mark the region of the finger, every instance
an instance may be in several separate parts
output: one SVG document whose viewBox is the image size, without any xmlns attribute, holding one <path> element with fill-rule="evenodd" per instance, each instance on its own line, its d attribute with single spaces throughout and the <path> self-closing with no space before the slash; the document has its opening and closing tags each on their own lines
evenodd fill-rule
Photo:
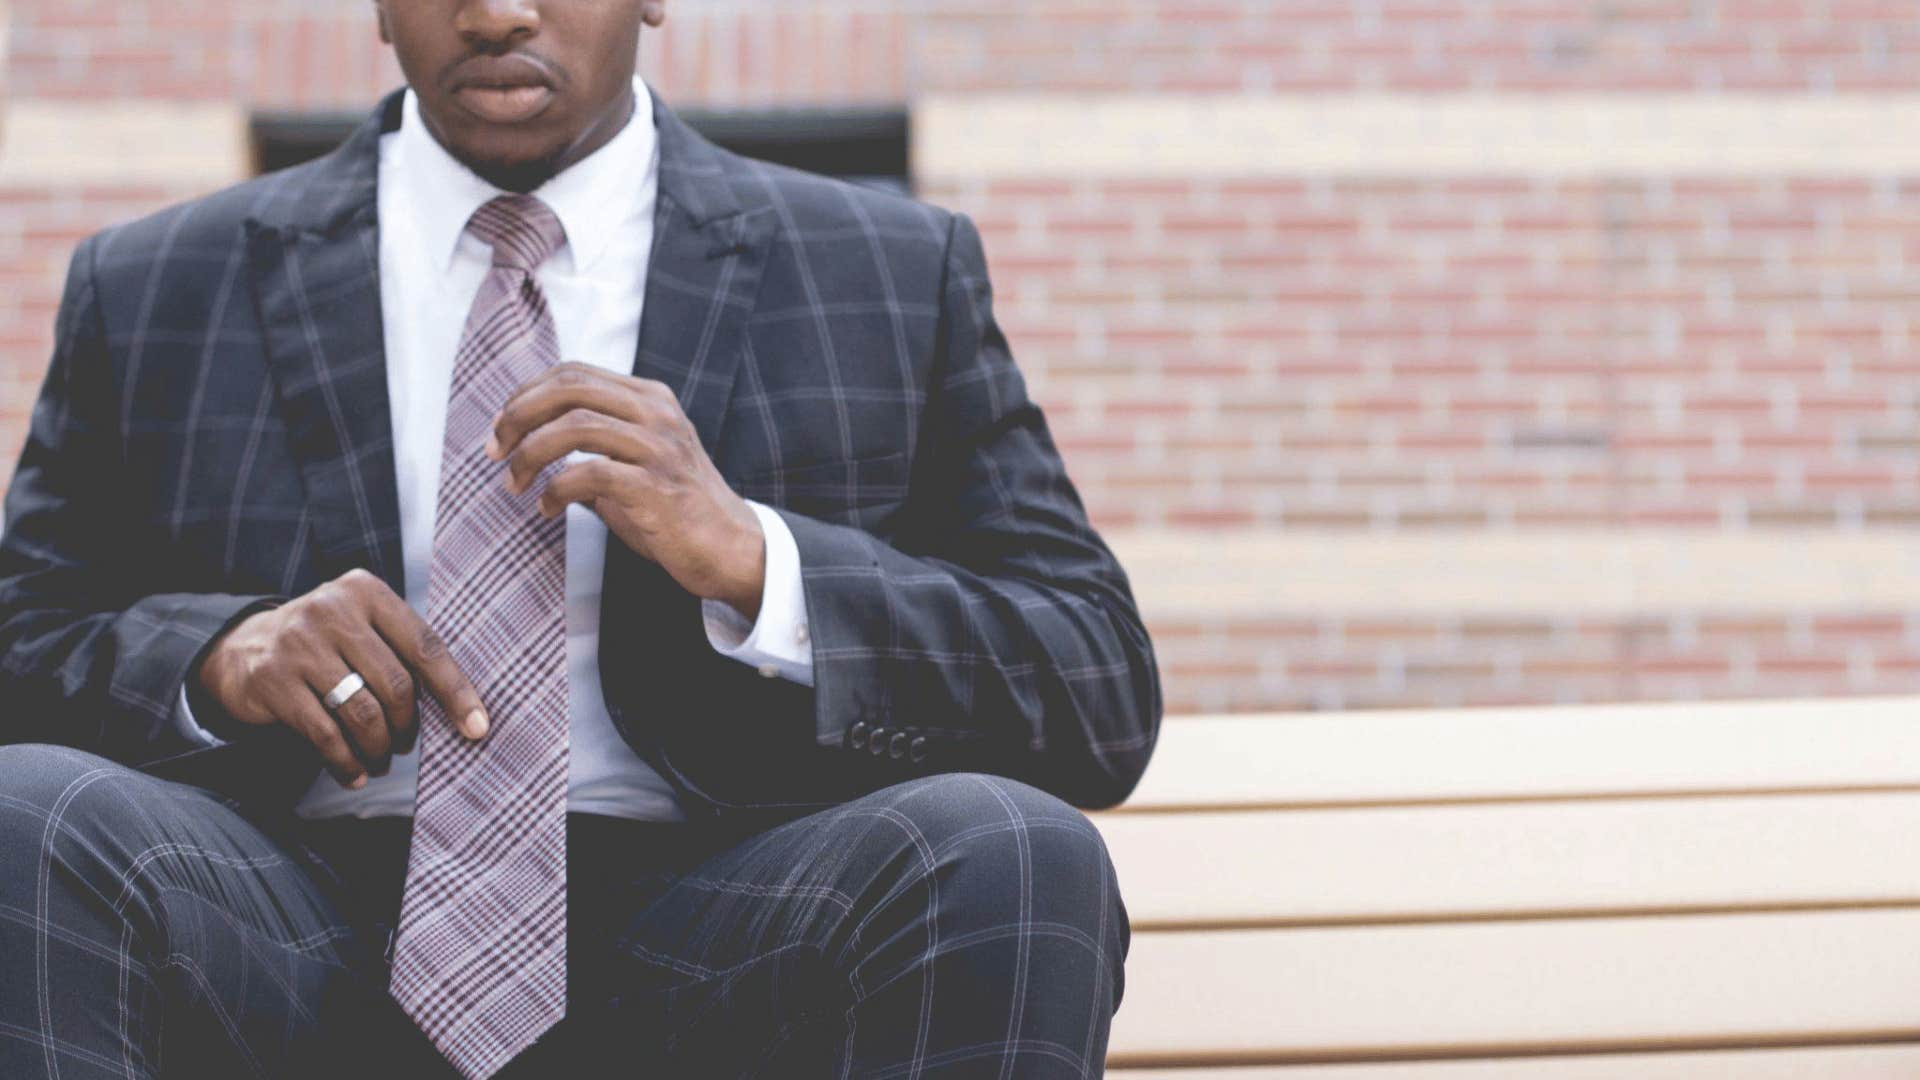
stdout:
<svg viewBox="0 0 1920 1080">
<path fill-rule="evenodd" d="M 385 775 L 391 765 L 391 743 L 385 714 L 377 698 L 362 687 L 335 708 L 329 710 L 358 758 L 373 776 Z M 326 709 L 325 697 L 351 672 L 347 662 L 337 656 L 325 662 L 308 675 L 308 685 Z"/>
<path fill-rule="evenodd" d="M 591 366 L 570 362 L 545 371 L 519 388 L 496 417 L 486 452 L 494 461 L 504 460 L 527 433 L 572 409 L 582 408 L 632 422 L 645 423 L 653 414 L 660 391 L 650 388 L 651 381 L 633 379 Z"/>
<path fill-rule="evenodd" d="M 374 600 L 373 626 L 413 674 L 418 684 L 434 697 L 465 736 L 476 741 L 485 736 L 489 722 L 477 692 L 453 659 L 442 637 L 409 607 L 389 590 L 387 597 Z"/>
<path fill-rule="evenodd" d="M 367 681 L 375 696 L 382 702 L 396 753 L 409 753 L 416 744 L 418 731 L 418 693 L 424 681 L 411 666 L 411 660 L 399 649 L 399 642 L 417 637 L 418 615 L 385 581 L 366 571 L 354 571 L 343 577 L 353 599 L 350 629 L 336 635 L 340 653 Z M 462 713 L 448 712 L 459 727 Z"/>
<path fill-rule="evenodd" d="M 574 409 L 524 435 L 508 459 L 508 490 L 516 496 L 526 491 L 548 466 L 574 451 L 602 454 L 617 460 L 643 464 L 655 459 L 656 453 L 645 431 L 632 423 L 582 409 Z"/>
<path fill-rule="evenodd" d="M 345 663 L 365 679 L 368 692 L 378 701 L 386 724 L 393 754 L 404 754 L 412 751 L 417 733 L 415 686 L 411 673 L 369 623 L 339 642 L 341 656 Z"/>
<path fill-rule="evenodd" d="M 304 681 L 291 681 L 275 689 L 272 709 L 281 724 L 296 731 L 315 747 L 328 771 L 341 786 L 353 790 L 363 788 L 367 782 L 366 770 L 333 717 L 323 707 L 320 700 Z"/>
<path fill-rule="evenodd" d="M 577 503 L 591 508 L 596 500 L 647 482 L 647 472 L 643 467 L 604 459 L 589 459 L 570 466 L 551 477 L 536 503 L 543 517 L 552 518 L 564 512 L 566 506 Z"/>
</svg>

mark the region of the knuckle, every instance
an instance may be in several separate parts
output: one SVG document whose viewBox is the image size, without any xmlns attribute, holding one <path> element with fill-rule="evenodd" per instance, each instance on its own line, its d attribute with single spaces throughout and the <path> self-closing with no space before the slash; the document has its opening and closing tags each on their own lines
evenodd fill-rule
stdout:
<svg viewBox="0 0 1920 1080">
<path fill-rule="evenodd" d="M 417 654 L 421 660 L 428 662 L 436 662 L 447 656 L 447 646 L 441 635 L 431 627 L 424 627 L 418 633 L 415 643 Z"/>
<path fill-rule="evenodd" d="M 382 669 L 374 677 L 373 684 L 379 687 L 386 696 L 397 703 L 410 701 L 416 688 L 412 676 L 403 666 L 393 665 Z"/>
<path fill-rule="evenodd" d="M 672 463 L 679 455 L 679 447 L 670 436 L 664 440 L 650 433 L 645 440 L 643 461 L 658 463 Z"/>
<path fill-rule="evenodd" d="M 356 694 L 343 705 L 342 711 L 346 719 L 357 729 L 368 731 L 376 730 L 382 727 L 383 714 L 377 704 L 366 695 Z"/>
<path fill-rule="evenodd" d="M 337 630 L 350 623 L 353 615 L 358 609 L 351 597 L 336 591 L 316 598 L 306 613 L 310 626 L 317 630 Z"/>
<path fill-rule="evenodd" d="M 314 611 L 312 605 L 307 605 L 289 615 L 281 635 L 281 644 L 283 648 L 297 650 L 310 651 L 316 646 L 319 635 L 318 617 Z"/>
</svg>

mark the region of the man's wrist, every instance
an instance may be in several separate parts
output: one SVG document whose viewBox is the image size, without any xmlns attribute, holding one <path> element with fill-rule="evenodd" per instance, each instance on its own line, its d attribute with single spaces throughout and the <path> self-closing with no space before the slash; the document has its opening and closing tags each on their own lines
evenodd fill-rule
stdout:
<svg viewBox="0 0 1920 1080">
<path fill-rule="evenodd" d="M 806 616 L 806 600 L 798 550 L 786 519 L 776 510 L 757 502 L 747 502 L 762 527 L 764 571 L 757 613 L 751 620 L 727 602 L 712 597 L 702 601 L 702 610 L 708 641 L 717 652 L 758 670 L 764 676 L 776 676 L 811 687 L 812 646 Z"/>
<path fill-rule="evenodd" d="M 250 727 L 232 717 L 196 677 L 188 680 L 184 688 L 187 704 L 194 722 L 209 734 L 224 742 L 232 742 Z"/>
<path fill-rule="evenodd" d="M 738 538 L 732 546 L 736 553 L 727 563 L 735 570 L 728 575 L 729 585 L 713 598 L 728 604 L 750 622 L 757 619 L 764 593 L 766 577 L 766 542 L 764 530 L 757 515 L 747 506 L 745 517 L 746 525 L 738 534 Z"/>
<path fill-rule="evenodd" d="M 213 661 L 221 645 L 232 632 L 249 618 L 280 606 L 283 602 L 279 597 L 271 597 L 257 601 L 235 614 L 221 630 L 207 644 L 189 667 L 183 689 L 187 705 L 199 727 L 220 740 L 231 742 L 260 726 L 248 724 L 233 717 L 209 688 L 204 678 L 208 664 Z"/>
</svg>

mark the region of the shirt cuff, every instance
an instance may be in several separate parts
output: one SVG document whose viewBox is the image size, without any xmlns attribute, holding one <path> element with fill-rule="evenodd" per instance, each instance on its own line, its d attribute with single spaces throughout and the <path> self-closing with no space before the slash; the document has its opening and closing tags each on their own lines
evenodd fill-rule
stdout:
<svg viewBox="0 0 1920 1080">
<path fill-rule="evenodd" d="M 771 509 L 751 500 L 747 501 L 759 520 L 765 537 L 765 577 L 758 619 L 751 622 L 729 603 L 708 599 L 701 604 L 708 641 L 718 653 L 757 668 L 764 677 L 778 677 L 812 687 L 812 653 L 797 544 L 784 520 Z"/>
<path fill-rule="evenodd" d="M 189 702 L 184 684 L 180 689 L 172 717 L 174 728 L 184 737 L 195 744 L 205 747 L 217 747 L 225 744 L 225 741 L 214 735 L 199 724 L 194 717 Z"/>
</svg>

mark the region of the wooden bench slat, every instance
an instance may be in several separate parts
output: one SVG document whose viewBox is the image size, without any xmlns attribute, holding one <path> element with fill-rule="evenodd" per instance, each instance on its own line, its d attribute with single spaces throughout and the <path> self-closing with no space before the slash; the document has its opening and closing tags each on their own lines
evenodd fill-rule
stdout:
<svg viewBox="0 0 1920 1080">
<path fill-rule="evenodd" d="M 1897 1037 L 1920 1041 L 1920 909 L 1881 910 L 1320 929 L 1135 934 L 1128 965 L 1126 997 L 1114 1024 L 1110 1060 L 1118 1066 L 1309 1062 L 1423 1053 L 1486 1054 L 1493 1048 L 1569 1051 L 1608 1048 L 1654 1051 L 1683 1047 L 1751 1045 L 1760 1040 L 1858 1042 Z"/>
<path fill-rule="evenodd" d="M 1920 787 L 1920 697 L 1771 702 L 1696 703 L 1307 714 L 1266 714 L 1168 719 L 1162 744 L 1128 809 L 1382 803 L 1719 792 Z"/>
<path fill-rule="evenodd" d="M 1421 807 L 1096 816 L 1114 859 L 1135 925 L 1271 920 L 1301 922 L 1463 917 L 1491 913 L 1599 912 L 1920 901 L 1920 858 L 1888 857 L 1920 837 L 1920 792 Z"/>
<path fill-rule="evenodd" d="M 1651 1054 L 1592 1055 L 1581 1057 L 1534 1057 L 1514 1059 L 1413 1062 L 1387 1064 L 1108 1071 L 1109 1080 L 1623 1080 L 1868 1080 L 1909 1080 L 1920 1075 L 1920 1045 L 1897 1045 Z"/>
</svg>

